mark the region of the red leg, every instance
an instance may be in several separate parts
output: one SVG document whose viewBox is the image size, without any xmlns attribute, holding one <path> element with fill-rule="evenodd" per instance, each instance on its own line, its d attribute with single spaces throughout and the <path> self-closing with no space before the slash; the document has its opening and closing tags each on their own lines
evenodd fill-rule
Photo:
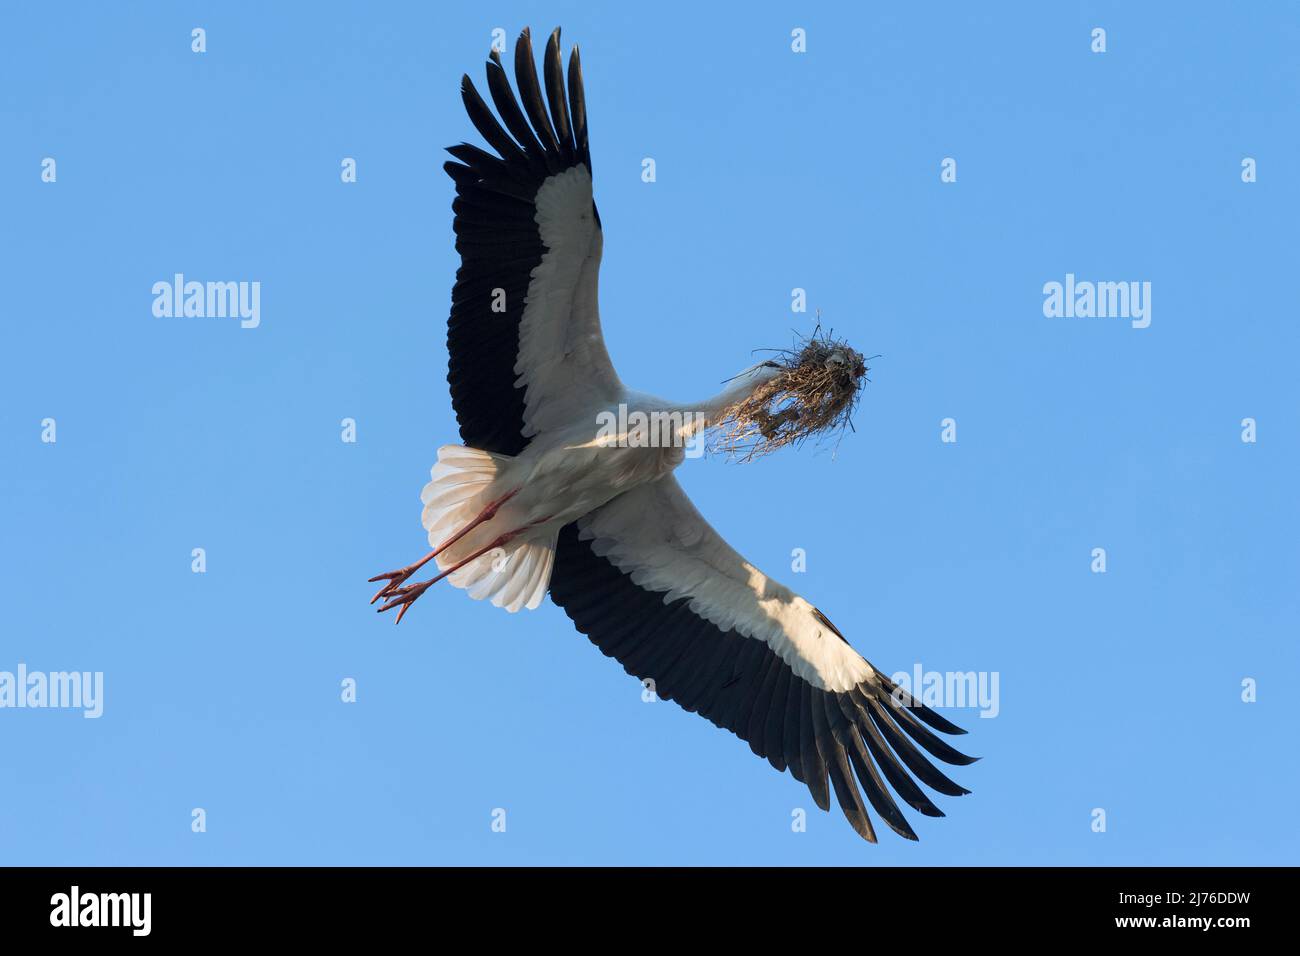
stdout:
<svg viewBox="0 0 1300 956">
<path fill-rule="evenodd" d="M 494 517 L 501 506 L 517 494 L 520 489 L 516 488 L 486 506 L 464 527 L 418 561 L 402 569 L 378 575 L 369 579 L 371 583 L 383 580 L 388 582 L 374 595 L 369 603 L 373 605 L 379 598 L 392 593 L 423 566 L 447 548 L 454 544 L 475 527 Z"/>
<path fill-rule="evenodd" d="M 490 543 L 428 581 L 394 589 L 388 595 L 389 601 L 378 609 L 379 613 L 396 607 L 401 607 L 394 623 L 399 623 L 410 606 L 431 586 L 444 578 L 491 551 L 501 547 L 528 529 L 550 520 L 548 516 L 537 519 L 522 527 L 500 535 Z"/>
<path fill-rule="evenodd" d="M 399 623 L 402 618 L 413 602 L 426 591 L 429 587 L 487 553 L 506 544 L 520 532 L 514 531 L 500 535 L 490 543 L 428 581 L 395 589 L 388 594 L 390 600 L 377 610 L 381 612 L 400 606 L 401 610 L 397 616 L 395 623 Z"/>
</svg>

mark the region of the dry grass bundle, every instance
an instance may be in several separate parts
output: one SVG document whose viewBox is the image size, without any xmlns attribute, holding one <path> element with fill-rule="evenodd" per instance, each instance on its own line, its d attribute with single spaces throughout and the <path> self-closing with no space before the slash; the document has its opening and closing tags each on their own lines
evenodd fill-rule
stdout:
<svg viewBox="0 0 1300 956">
<path fill-rule="evenodd" d="M 728 408 L 712 447 L 744 462 L 789 445 L 799 445 L 811 436 L 842 430 L 849 426 L 868 372 L 863 355 L 818 327 L 808 339 L 798 341 L 792 349 L 779 351 L 773 362 L 782 369 L 781 373 L 757 389 L 747 398 Z"/>
</svg>

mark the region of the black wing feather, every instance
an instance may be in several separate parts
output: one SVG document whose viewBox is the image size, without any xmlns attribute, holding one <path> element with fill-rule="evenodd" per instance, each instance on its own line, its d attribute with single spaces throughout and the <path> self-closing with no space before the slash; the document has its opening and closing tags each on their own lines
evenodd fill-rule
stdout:
<svg viewBox="0 0 1300 956">
<path fill-rule="evenodd" d="M 803 764 L 804 780 L 810 791 L 817 806 L 824 810 L 829 810 L 829 792 L 827 784 L 827 770 L 817 733 L 818 720 L 814 710 L 814 695 L 819 691 L 805 681 L 800 681 L 801 699 L 800 705 L 801 715 L 801 732 L 800 747 Z"/>
<path fill-rule="evenodd" d="M 571 51 L 568 73 L 568 86 L 577 161 L 586 165 L 589 171 L 592 167 L 589 153 L 586 112 L 579 49 L 576 44 Z"/>
<path fill-rule="evenodd" d="M 510 87 L 508 77 L 497 52 L 493 49 L 487 68 L 489 90 L 498 113 L 509 131 L 522 147 L 534 176 L 543 179 L 549 174 L 543 150 L 527 121 Z"/>
<path fill-rule="evenodd" d="M 548 40 L 544 58 L 544 74 L 551 117 L 562 157 L 570 164 L 575 161 L 575 152 L 566 99 L 564 73 L 560 51 L 560 30 L 557 26 Z"/>
<path fill-rule="evenodd" d="M 814 698 L 813 719 L 820 747 L 825 751 L 832 785 L 841 809 L 856 832 L 871 843 L 877 841 L 874 830 L 857 789 L 853 784 L 853 777 L 845 751 L 852 730 L 843 719 L 830 694 L 817 690 Z M 830 718 L 838 718 L 838 722 Z"/>
<path fill-rule="evenodd" d="M 524 389 L 516 387 L 519 328 L 531 275 L 545 253 L 536 221 L 536 194 L 547 178 L 580 163 L 587 164 L 585 102 L 576 58 L 571 61 L 566 104 L 563 79 L 551 75 L 559 63 L 558 34 L 547 56 L 547 92 L 552 98 L 551 115 L 565 136 L 565 149 L 558 143 L 537 79 L 528 30 L 523 31 L 516 45 L 514 66 L 519 87 L 518 99 L 511 88 L 499 54 L 492 50 L 486 68 L 488 88 L 498 115 L 494 115 L 467 75 L 462 81 L 462 97 L 468 117 L 494 153 L 467 143 L 448 148 L 457 161 L 443 166 L 455 183 L 457 196 L 453 204 L 456 247 L 462 259 L 455 283 L 448 326 L 449 384 L 462 439 L 469 446 L 515 456 L 526 446 Z M 574 148 L 570 113 L 580 120 L 582 149 Z"/>
<path fill-rule="evenodd" d="M 942 775 L 911 742 L 915 739 L 941 759 L 967 763 L 972 760 L 941 743 L 911 711 L 892 702 L 893 684 L 868 681 L 847 693 L 837 694 L 811 686 L 764 643 L 716 626 L 693 612 L 686 597 L 665 603 L 663 593 L 646 591 L 579 537 L 576 523 L 560 531 L 550 596 L 602 652 L 616 659 L 637 679 L 653 679 L 658 697 L 676 701 L 746 741 L 754 752 L 806 784 L 817 806 L 829 810 L 831 790 L 852 828 L 867 840 L 876 840 L 868 805 L 894 830 L 908 839 L 917 839 L 889 789 L 910 806 L 929 817 L 942 815 L 909 774 L 939 792 L 955 796 L 967 792 Z"/>
<path fill-rule="evenodd" d="M 515 75 L 520 100 L 527 115 L 544 148 L 547 165 L 552 174 L 560 172 L 564 167 L 558 144 L 547 114 L 538 79 L 531 44 L 530 31 L 525 27 L 516 43 L 515 58 Z"/>
</svg>

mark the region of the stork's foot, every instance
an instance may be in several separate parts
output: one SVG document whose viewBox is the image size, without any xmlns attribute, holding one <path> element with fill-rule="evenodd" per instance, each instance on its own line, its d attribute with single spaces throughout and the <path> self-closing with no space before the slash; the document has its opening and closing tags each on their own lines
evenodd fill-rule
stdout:
<svg viewBox="0 0 1300 956">
<path fill-rule="evenodd" d="M 488 544 L 440 573 L 432 579 L 412 585 L 400 586 L 403 582 L 420 567 L 438 554 L 439 548 L 416 563 L 398 572 L 391 572 L 394 576 L 372 601 L 382 596 L 390 599 L 376 611 L 381 613 L 396 607 L 400 607 L 395 623 L 399 623 L 408 608 L 431 586 L 492 551 L 502 547 L 522 533 L 552 519 L 548 516 L 533 521 L 524 526 L 500 535 Z M 375 581 L 383 579 L 388 575 L 380 575 L 370 580 Z"/>
<path fill-rule="evenodd" d="M 378 575 L 367 580 L 371 583 L 382 581 L 388 581 L 370 600 L 372 605 L 381 598 L 392 596 L 398 592 L 405 581 L 436 556 L 459 540 L 469 532 L 484 522 L 492 519 L 503 505 L 517 494 L 521 488 L 516 488 L 489 503 L 469 522 L 457 532 L 418 561 L 404 568 Z"/>
<path fill-rule="evenodd" d="M 369 603 L 373 605 L 379 599 L 393 594 L 414 574 L 418 571 L 437 554 L 437 550 L 431 552 L 418 561 L 404 568 L 378 575 L 367 580 L 371 583 L 381 581 L 387 582 L 372 598 Z"/>
<path fill-rule="evenodd" d="M 383 612 L 396 607 L 401 607 L 394 622 L 399 623 L 404 615 L 413 603 L 433 584 L 441 577 L 404 587 L 394 587 L 390 583 L 389 587 L 394 589 L 387 591 L 388 601 L 377 610 Z"/>
</svg>

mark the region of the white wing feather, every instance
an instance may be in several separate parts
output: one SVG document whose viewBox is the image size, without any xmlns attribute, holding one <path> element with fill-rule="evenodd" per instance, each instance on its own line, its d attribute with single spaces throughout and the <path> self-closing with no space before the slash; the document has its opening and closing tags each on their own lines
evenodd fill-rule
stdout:
<svg viewBox="0 0 1300 956">
<path fill-rule="evenodd" d="M 547 252 L 531 274 L 525 308 L 520 323 L 516 387 L 525 387 L 525 436 L 566 427 L 591 416 L 594 429 L 596 410 L 618 403 L 624 390 L 606 351 L 600 325 L 597 290 L 603 238 L 595 218 L 590 173 L 582 164 L 548 178 L 538 191 L 536 219 Z"/>
<path fill-rule="evenodd" d="M 799 676 L 820 690 L 847 692 L 873 675 L 872 666 L 831 628 L 813 605 L 745 560 L 703 519 L 672 474 L 623 494 L 579 521 L 579 538 L 592 541 L 593 551 L 609 560 L 643 589 L 664 592 L 665 603 L 684 596 L 690 598 L 690 610 L 724 630 L 734 627 L 740 635 L 764 641 Z"/>
</svg>

